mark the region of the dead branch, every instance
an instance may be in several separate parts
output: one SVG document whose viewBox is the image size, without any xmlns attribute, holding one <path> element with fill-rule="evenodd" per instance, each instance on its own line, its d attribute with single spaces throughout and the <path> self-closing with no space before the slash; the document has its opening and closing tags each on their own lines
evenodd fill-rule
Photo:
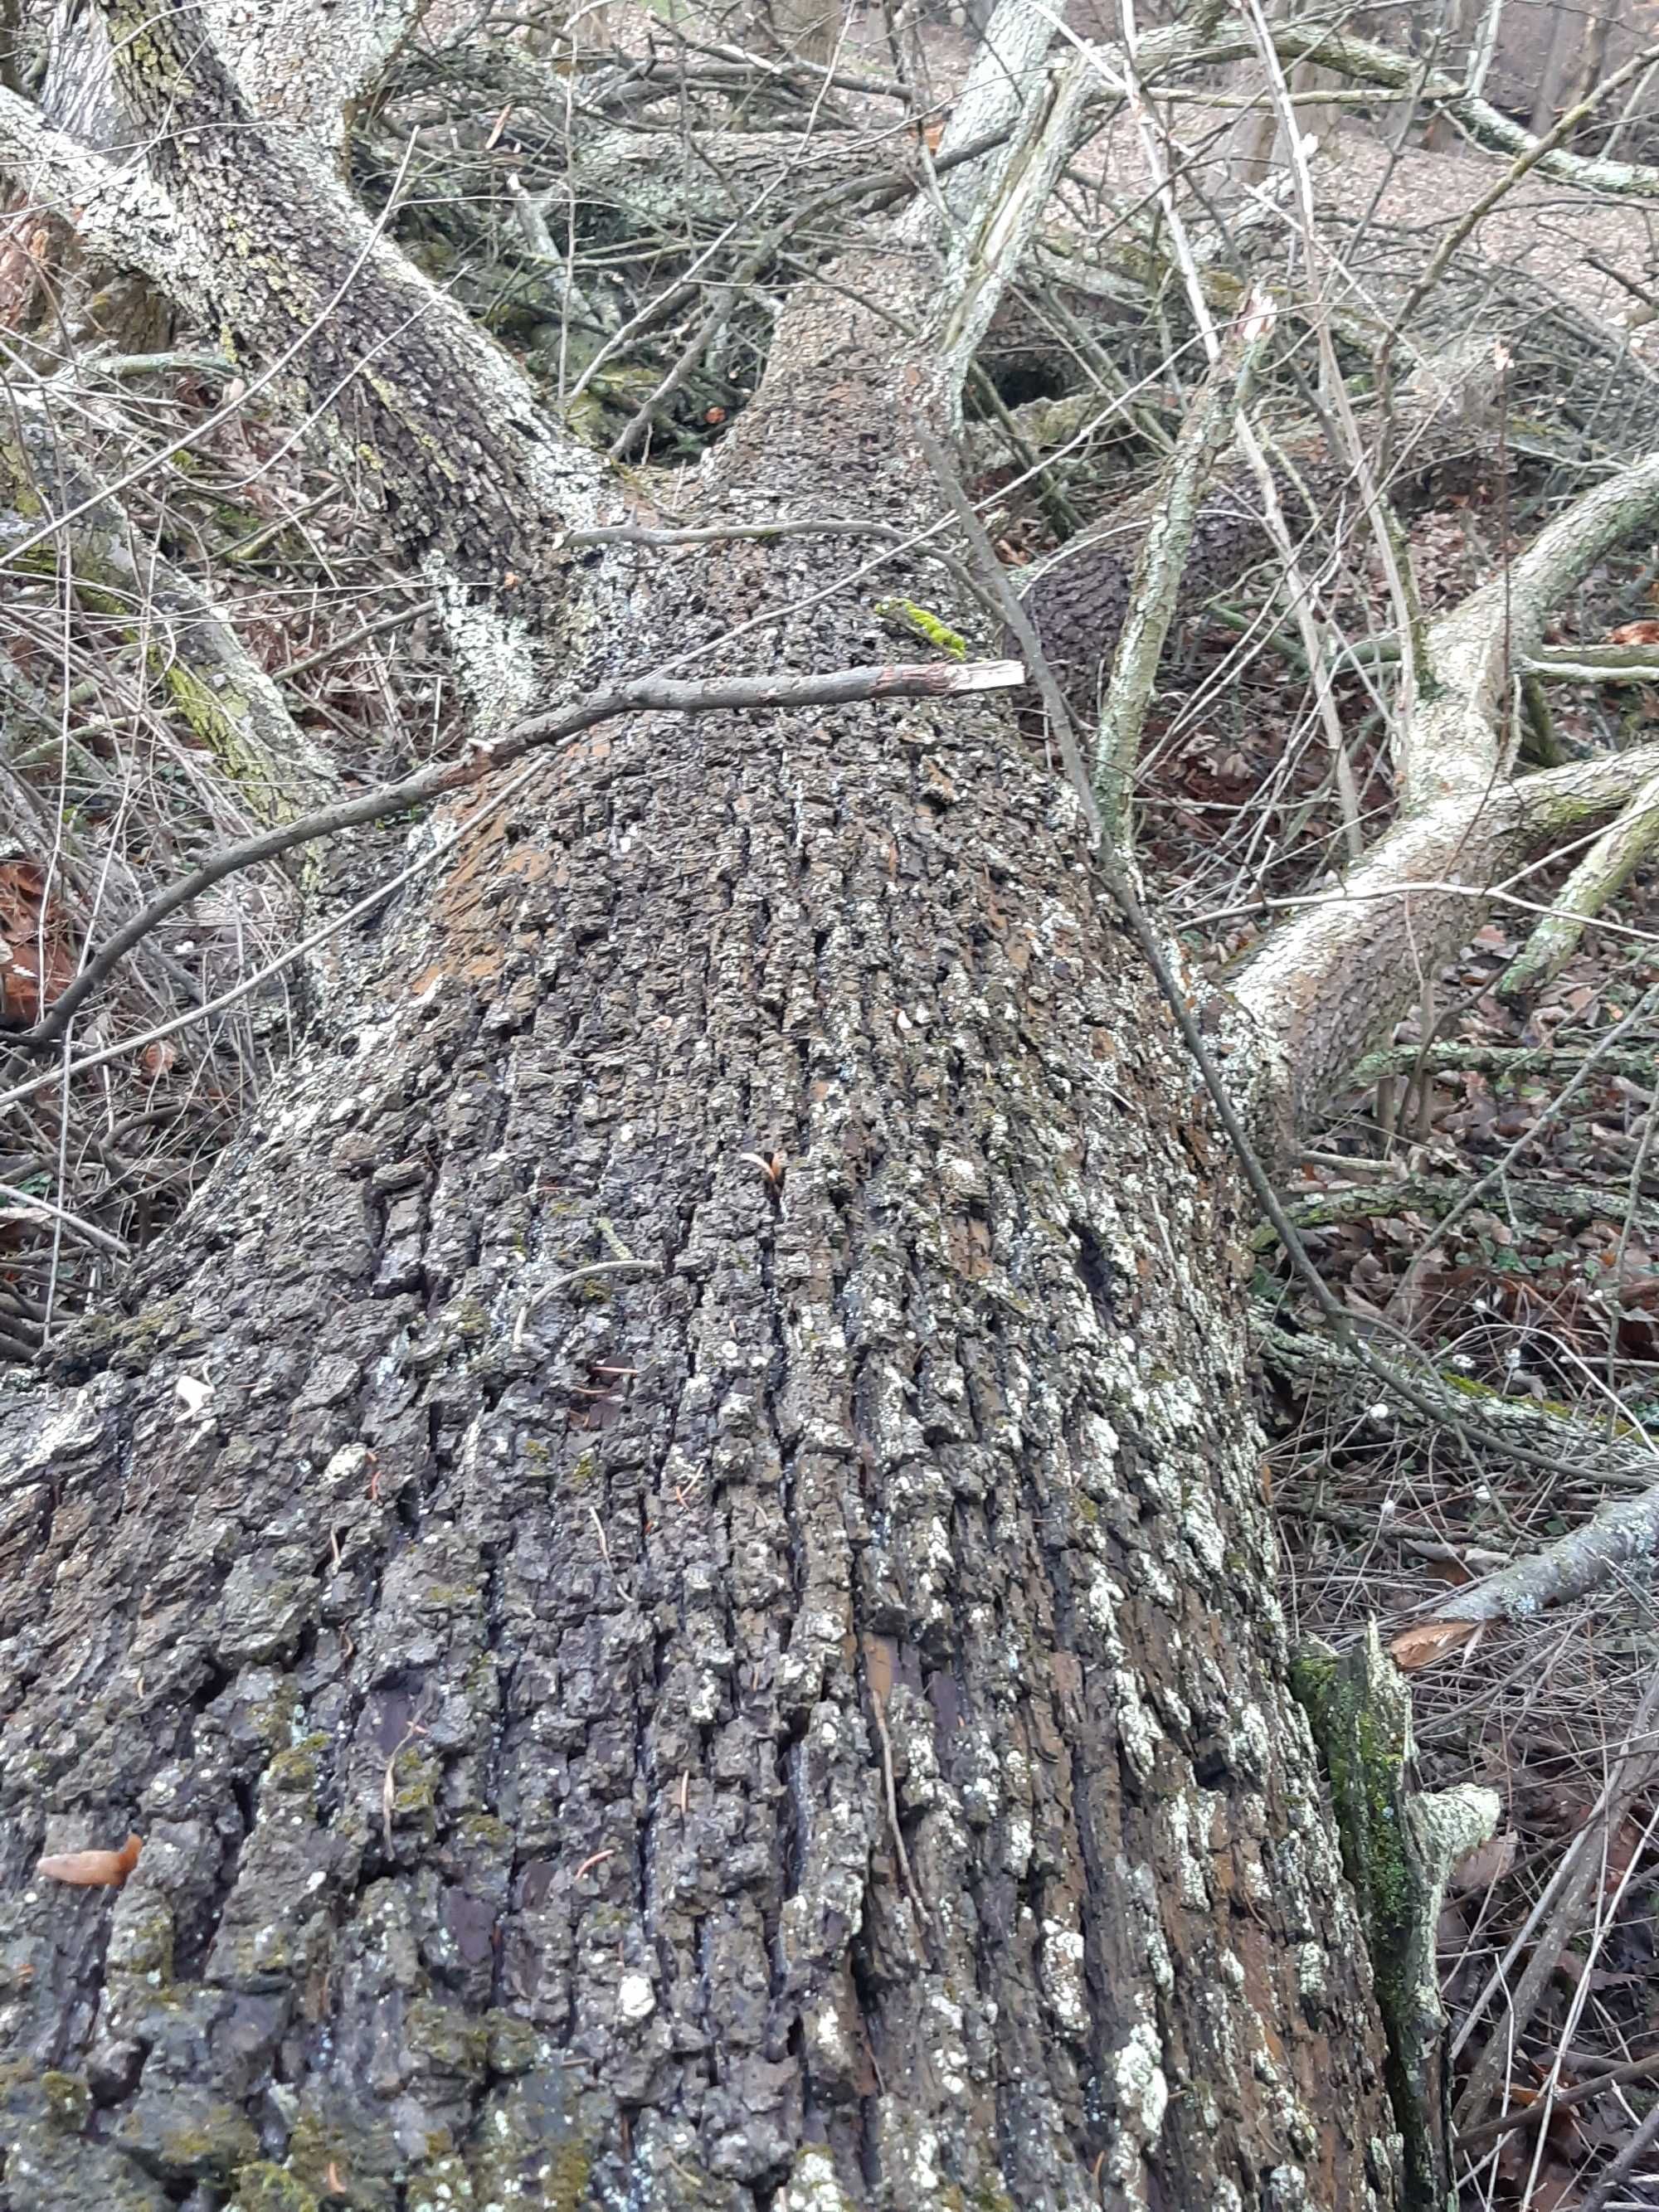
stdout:
<svg viewBox="0 0 1659 2212">
<path fill-rule="evenodd" d="M 1500 996 L 1522 997 L 1554 978 L 1577 950 L 1586 928 L 1617 894 L 1659 842 L 1659 776 L 1644 784 L 1628 805 L 1589 848 L 1553 902 L 1553 911 L 1537 924 L 1526 945 L 1498 981 Z"/>
<path fill-rule="evenodd" d="M 1619 1498 L 1603 1505 L 1589 1522 L 1540 1550 L 1447 1596 L 1437 1595 L 1431 1607 L 1434 1618 L 1483 1623 L 1529 1619 L 1543 1610 L 1588 1594 L 1634 1563 L 1650 1560 L 1659 1546 L 1659 1462 L 1647 1453 L 1646 1462 L 1653 1473 L 1649 1486 L 1634 1498 Z"/>
<path fill-rule="evenodd" d="M 1659 1760 L 1651 1733 L 1659 1705 L 1659 1676 L 1655 1677 L 1644 1697 L 1626 1752 L 1609 1777 L 1595 1810 L 1563 1858 L 1527 1925 L 1503 1958 L 1462 2026 L 1453 2051 L 1465 2042 L 1500 1991 L 1507 1995 L 1504 2026 L 1488 2035 L 1453 2114 L 1459 2129 L 1484 2119 L 1515 2040 L 1530 2020 L 1577 1927 L 1583 1902 L 1603 1873 L 1607 1846 L 1640 1791 L 1648 1787 Z M 1531 1943 L 1531 1954 L 1517 1982 L 1510 1983 L 1524 1943 Z"/>
<path fill-rule="evenodd" d="M 1103 834 L 1121 846 L 1128 842 L 1134 764 L 1160 658 L 1176 612 L 1182 574 L 1201 501 L 1274 324 L 1274 312 L 1264 297 L 1255 295 L 1225 338 L 1184 421 L 1173 453 L 1159 476 L 1157 510 L 1143 540 L 1099 716 L 1093 763 L 1096 793 L 1102 814 Z"/>
<path fill-rule="evenodd" d="M 1444 112 L 1476 143 L 1492 151 L 1516 156 L 1533 156 L 1539 173 L 1589 191 L 1639 198 L 1659 198 L 1659 168 L 1577 155 L 1560 149 L 1540 151 L 1538 138 L 1440 70 L 1425 70 L 1419 61 L 1366 40 L 1304 22 L 1272 25 L 1273 45 L 1282 58 L 1312 60 L 1352 80 L 1415 93 L 1424 103 Z"/>
</svg>

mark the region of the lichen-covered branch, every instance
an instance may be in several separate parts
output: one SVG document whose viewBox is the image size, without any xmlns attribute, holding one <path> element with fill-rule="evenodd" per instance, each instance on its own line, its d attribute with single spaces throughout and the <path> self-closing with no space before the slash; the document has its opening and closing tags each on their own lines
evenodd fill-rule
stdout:
<svg viewBox="0 0 1659 2212">
<path fill-rule="evenodd" d="M 1571 830 L 1622 806 L 1659 766 L 1659 751 L 1646 746 L 1637 752 L 1592 760 L 1431 801 L 1390 829 L 1334 892 L 1313 897 L 1274 930 L 1232 983 L 1233 995 L 1251 1018 L 1255 1036 L 1279 1073 L 1285 1138 L 1307 1124 L 1416 994 L 1422 975 L 1431 974 L 1478 927 L 1492 890 L 1527 860 Z"/>
<path fill-rule="evenodd" d="M 1525 661 L 1528 671 L 1545 679 L 1569 682 L 1648 684 L 1659 681 L 1659 663 L 1650 647 L 1575 645 L 1568 647 L 1537 646 Z"/>
<path fill-rule="evenodd" d="M 1510 1441 L 1520 1454 L 1555 1462 L 1599 1482 L 1646 1486 L 1650 1455 L 1638 1440 L 1621 1436 L 1610 1443 L 1565 1407 L 1509 1395 L 1461 1375 L 1449 1376 L 1417 1363 L 1407 1370 L 1412 1395 L 1390 1391 L 1386 1369 L 1364 1361 L 1323 1331 L 1284 1329 L 1265 1313 L 1256 1315 L 1255 1337 L 1270 1368 L 1301 1390 L 1334 1398 L 1348 1415 L 1368 1411 L 1411 1433 L 1467 1434 L 1477 1421 L 1481 1442 L 1501 1450 Z"/>
<path fill-rule="evenodd" d="M 1649 772 L 1646 750 L 1511 779 L 1514 745 L 1507 706 L 1516 661 L 1535 647 L 1550 612 L 1601 556 L 1659 510 L 1659 455 L 1649 455 L 1587 493 L 1547 526 L 1510 568 L 1430 627 L 1416 710 L 1397 739 L 1402 816 L 1331 897 L 1313 902 L 1271 934 L 1239 976 L 1235 993 L 1254 1018 L 1286 1085 L 1291 1126 L 1304 1122 L 1477 923 L 1484 894 L 1564 826 L 1630 799 Z"/>
<path fill-rule="evenodd" d="M 1552 911 L 1534 927 L 1525 946 L 1504 971 L 1497 987 L 1504 997 L 1519 997 L 1542 986 L 1558 974 L 1580 945 L 1586 927 L 1600 914 L 1659 842 L 1659 776 L 1644 784 L 1630 804 L 1588 849 L 1552 900 Z"/>
<path fill-rule="evenodd" d="M 1455 1038 L 1424 1043 L 1407 1043 L 1384 1048 L 1366 1055 L 1352 1071 L 1351 1080 L 1357 1087 L 1401 1074 L 1426 1078 L 1469 1072 L 1483 1074 L 1500 1085 L 1509 1085 L 1575 1075 L 1583 1067 L 1584 1054 L 1581 1050 L 1559 1047 L 1523 1047 L 1482 1043 Z M 1651 1087 L 1659 1079 L 1659 1066 L 1651 1049 L 1599 1054 L 1598 1068 L 1607 1076 L 1620 1076 Z"/>
<path fill-rule="evenodd" d="M 88 247 L 123 265 L 137 269 L 167 289 L 176 289 L 189 279 L 190 269 L 175 207 L 141 168 L 91 152 L 45 121 L 39 109 L 16 92 L 0 85 L 0 172 L 25 195 L 27 204 L 70 222 Z"/>
<path fill-rule="evenodd" d="M 1422 101 L 1443 110 L 1475 143 L 1493 151 L 1519 156 L 1534 155 L 1540 143 L 1531 133 L 1440 70 L 1425 70 L 1418 59 L 1364 40 L 1306 21 L 1272 25 L 1273 45 L 1282 58 L 1312 60 L 1352 80 L 1414 94 Z M 1659 197 L 1659 170 L 1650 165 L 1604 160 L 1558 149 L 1540 154 L 1535 163 L 1539 173 L 1591 192 L 1649 198 Z"/>
<path fill-rule="evenodd" d="M 227 347 L 268 371 L 275 364 L 302 407 L 318 417 L 355 476 L 378 483 L 396 540 L 429 571 L 481 706 L 522 712 L 549 647 L 573 642 L 552 618 L 567 604 L 565 564 L 552 550 L 560 525 L 600 520 L 605 484 L 593 457 L 544 419 L 526 377 L 459 307 L 396 253 L 347 196 L 327 157 L 292 131 L 257 118 L 192 3 L 155 13 L 143 0 L 101 0 L 123 100 L 150 136 L 144 152 L 149 174 L 175 210 L 181 233 L 170 287 L 216 326 Z"/>
<path fill-rule="evenodd" d="M 1659 1464 L 1650 1452 L 1626 1452 L 1620 1470 L 1632 1476 L 1644 1462 L 1652 1473 L 1649 1486 L 1633 1497 L 1619 1497 L 1607 1503 L 1589 1521 L 1540 1549 L 1435 1601 L 1434 1618 L 1474 1622 L 1527 1620 L 1549 1607 L 1586 1595 L 1627 1569 L 1638 1566 L 1644 1573 L 1659 1545 Z"/>
<path fill-rule="evenodd" d="M 1537 648 L 1548 618 L 1592 567 L 1626 537 L 1659 514 L 1659 453 L 1644 456 L 1583 494 L 1544 528 L 1510 566 L 1431 626 L 1427 641 L 1430 678 L 1416 717 L 1397 747 L 1404 805 L 1456 790 L 1475 793 L 1510 764 L 1508 696 L 1517 664 Z"/>
</svg>

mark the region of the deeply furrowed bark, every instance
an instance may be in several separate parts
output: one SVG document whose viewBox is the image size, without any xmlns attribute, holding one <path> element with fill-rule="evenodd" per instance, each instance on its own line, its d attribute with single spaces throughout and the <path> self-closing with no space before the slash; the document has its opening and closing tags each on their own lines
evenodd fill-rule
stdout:
<svg viewBox="0 0 1659 2212">
<path fill-rule="evenodd" d="M 1161 1018 L 1091 901 L 1066 809 L 990 713 L 840 714 L 828 726 L 659 725 L 593 750 L 392 935 L 372 989 L 338 1006 L 181 1243 L 82 1358 L 101 1371 L 49 1418 L 28 1397 L 15 1410 L 4 1802 L 8 2051 L 93 2081 L 115 2149 L 42 2112 L 7 2178 L 16 2208 L 160 2202 L 141 2178 L 227 2175 L 268 2154 L 321 2195 L 331 2165 L 362 2206 L 416 2203 L 464 2172 L 482 2201 L 618 2202 L 733 2205 L 831 2166 L 847 2203 L 1092 2204 L 1097 2158 L 1114 2202 L 1291 2189 L 1336 2205 L 1389 2201 L 1365 1981 L 1284 1665 L 1229 1260 L 1237 1213 Z M 138 1874 L 114 1903 L 24 1883 L 35 1851 L 131 1826 L 148 1837 Z M 711 624 L 810 580 L 743 555 L 697 578 Z M 857 635 L 856 606 L 785 638 L 785 660 Z M 680 585 L 646 619 L 678 624 Z M 179 1378 L 213 1388 L 192 1415 Z"/>
<path fill-rule="evenodd" d="M 0 1407 L 0 2038 L 9 2212 L 149 2212 L 199 2185 L 238 2206 L 858 2207 L 1389 2206 L 1398 2192 L 1369 1979 L 1286 1654 L 1247 1391 L 1240 1195 L 1155 993 L 1098 902 L 1073 803 L 985 702 L 634 722 L 550 767 L 347 964 L 301 1054 L 117 1316 L 83 1326 L 46 1378 Z M 857 301 L 921 325 L 935 272 L 914 250 L 874 254 L 791 307 L 759 396 L 708 472 L 700 520 L 811 508 L 910 520 L 927 493 L 911 426 L 946 427 L 950 394 Z M 804 538 L 596 562 L 579 619 L 614 675 L 702 648 L 708 674 L 889 657 L 843 548 Z M 38 1852 L 121 1840 L 145 1845 L 118 1895 L 31 1879 Z M 427 357 L 389 333 L 376 364 L 390 422 L 417 421 Z"/>
</svg>

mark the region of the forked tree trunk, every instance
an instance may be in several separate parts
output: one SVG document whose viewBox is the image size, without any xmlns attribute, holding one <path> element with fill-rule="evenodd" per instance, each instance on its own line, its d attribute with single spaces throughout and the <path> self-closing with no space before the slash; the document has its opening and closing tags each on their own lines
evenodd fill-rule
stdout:
<svg viewBox="0 0 1659 2212">
<path fill-rule="evenodd" d="M 9 2212 L 339 2207 L 980 2208 L 1388 2206 L 1398 2191 L 1368 1976 L 1288 1664 L 1245 1363 L 1241 1200 L 1158 998 L 1096 894 L 1075 806 L 999 708 L 983 702 L 633 721 L 588 739 L 503 804 L 340 971 L 300 1055 L 126 1302 L 0 1413 L 0 2021 Z M 919 317 L 933 273 L 888 256 L 791 308 L 761 396 L 717 457 L 699 520 L 814 511 L 910 520 L 928 498 L 912 426 L 947 423 L 940 392 L 849 295 Z M 592 586 L 590 676 L 636 672 L 707 645 L 699 672 L 817 669 L 889 657 L 842 541 L 609 555 Z M 40 1851 L 119 1842 L 131 1829 L 143 1853 L 119 1893 L 32 1878 Z M 388 352 L 379 383 L 418 392 L 426 368 Z"/>
</svg>

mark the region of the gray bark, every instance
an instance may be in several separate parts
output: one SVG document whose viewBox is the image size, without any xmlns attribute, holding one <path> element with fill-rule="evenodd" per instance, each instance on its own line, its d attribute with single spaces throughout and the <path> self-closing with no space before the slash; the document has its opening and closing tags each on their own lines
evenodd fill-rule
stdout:
<svg viewBox="0 0 1659 2212">
<path fill-rule="evenodd" d="M 1389 2206 L 1399 2188 L 1370 1979 L 1289 1663 L 1249 1404 L 1241 1194 L 1157 997 L 1096 891 L 1076 808 L 996 702 L 634 720 L 574 750 L 483 823 L 425 896 L 408 894 L 333 976 L 311 1036 L 178 1231 L 0 1417 L 0 2015 L 8 2212 L 148 2212 L 195 2189 L 201 2205 L 782 2207 Z M 349 436 L 377 446 L 410 557 L 441 557 L 477 593 L 514 563 L 526 634 L 616 676 L 700 649 L 708 675 L 891 657 L 833 540 L 554 557 L 553 532 L 600 493 L 450 320 L 420 318 L 377 247 L 348 309 L 297 356 L 319 392 L 375 344 L 375 380 L 337 402 Z M 791 304 L 759 395 L 706 471 L 696 520 L 813 510 L 908 525 L 931 495 L 915 428 L 945 432 L 953 395 L 886 319 L 926 331 L 939 271 L 928 248 L 895 235 Z M 163 62 L 126 88 L 171 114 L 154 167 L 204 240 L 264 235 L 286 173 L 250 118 L 216 169 L 227 85 L 166 51 L 200 26 L 118 0 Z M 238 343 L 269 355 L 332 296 L 352 218 L 318 200 L 269 255 L 204 263 Z M 118 1843 L 131 1830 L 143 1853 L 118 1893 L 33 1879 L 39 1853 Z"/>
</svg>

